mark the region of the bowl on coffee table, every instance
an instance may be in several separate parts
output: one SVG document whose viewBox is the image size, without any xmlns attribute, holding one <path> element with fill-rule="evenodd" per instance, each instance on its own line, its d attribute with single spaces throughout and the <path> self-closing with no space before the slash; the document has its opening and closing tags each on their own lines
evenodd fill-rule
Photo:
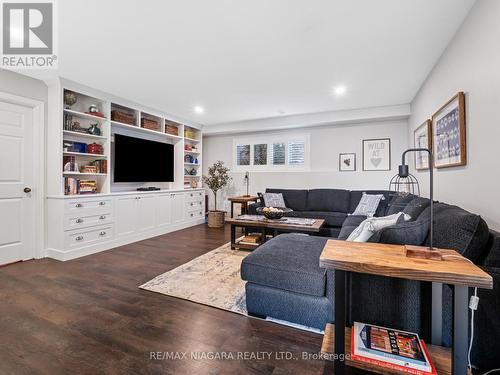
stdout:
<svg viewBox="0 0 500 375">
<path fill-rule="evenodd" d="M 288 208 L 274 207 L 260 207 L 256 210 L 258 214 L 262 214 L 264 216 L 269 220 L 278 220 L 282 218 L 285 214 L 294 211 Z"/>
</svg>

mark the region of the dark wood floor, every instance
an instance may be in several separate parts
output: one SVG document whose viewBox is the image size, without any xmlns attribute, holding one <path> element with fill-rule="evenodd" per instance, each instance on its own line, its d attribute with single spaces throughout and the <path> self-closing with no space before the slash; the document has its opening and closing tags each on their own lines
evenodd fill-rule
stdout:
<svg viewBox="0 0 500 375">
<path fill-rule="evenodd" d="M 301 360 L 302 352 L 317 354 L 321 344 L 321 336 L 268 322 L 242 316 L 206 306 L 138 289 L 139 285 L 153 278 L 229 241 L 229 229 L 211 229 L 201 225 L 68 262 L 60 262 L 48 259 L 24 262 L 0 268 L 0 374 L 244 374 L 320 374 L 333 372 L 332 366 L 321 360 Z M 273 358 L 250 360 L 151 360 L 151 352 L 166 352 L 273 352 Z M 297 360 L 281 360 L 275 358 L 275 352 L 292 352 Z"/>
</svg>

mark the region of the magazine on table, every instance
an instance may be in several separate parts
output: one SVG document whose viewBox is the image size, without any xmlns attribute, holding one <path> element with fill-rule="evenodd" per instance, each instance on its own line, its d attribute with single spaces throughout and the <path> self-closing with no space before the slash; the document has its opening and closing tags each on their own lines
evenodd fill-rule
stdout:
<svg viewBox="0 0 500 375">
<path fill-rule="evenodd" d="M 370 363 L 403 371 L 404 372 L 415 374 L 436 374 L 436 370 L 432 363 L 424 343 L 417 334 L 409 332 L 355 322 L 352 331 L 352 359 Z"/>
</svg>

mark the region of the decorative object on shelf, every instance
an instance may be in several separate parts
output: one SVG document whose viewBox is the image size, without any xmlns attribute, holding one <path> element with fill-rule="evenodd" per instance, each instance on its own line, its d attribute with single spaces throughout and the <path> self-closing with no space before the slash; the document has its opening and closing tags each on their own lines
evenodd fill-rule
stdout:
<svg viewBox="0 0 500 375">
<path fill-rule="evenodd" d="M 63 142 L 63 151 L 66 152 L 70 152 L 85 153 L 87 149 L 87 144 L 82 142 L 64 141 Z"/>
<path fill-rule="evenodd" d="M 97 168 L 96 166 L 92 165 L 85 165 L 81 167 L 80 170 L 81 173 L 98 173 Z"/>
<path fill-rule="evenodd" d="M 425 258 L 438 260 L 442 260 L 440 253 L 435 251 L 433 245 L 434 224 L 433 201 L 433 154 L 431 150 L 427 148 L 412 148 L 403 152 L 402 157 L 402 161 L 398 168 L 398 174 L 392 178 L 389 184 L 389 190 L 393 191 L 397 194 L 402 196 L 410 194 L 420 196 L 420 190 L 418 180 L 413 175 L 409 173 L 409 168 L 406 162 L 406 154 L 412 152 L 427 152 L 430 163 L 429 161 L 429 172 L 430 216 L 429 242 L 430 246 L 425 250 L 411 246 L 406 246 L 407 256 L 410 257 Z"/>
<path fill-rule="evenodd" d="M 340 153 L 339 156 L 339 171 L 356 171 L 356 154 L 354 153 Z"/>
<path fill-rule="evenodd" d="M 141 117 L 141 127 L 147 129 L 157 131 L 159 131 L 159 125 L 158 121 L 148 118 L 143 117 L 142 119 Z"/>
<path fill-rule="evenodd" d="M 194 168 L 192 168 L 189 172 L 190 175 L 195 176 L 197 174 L 197 170 Z"/>
<path fill-rule="evenodd" d="M 85 134 L 87 133 L 87 129 L 81 126 L 79 122 L 78 121 L 74 121 L 76 122 L 73 122 L 70 129 L 71 131 L 80 133 Z"/>
<path fill-rule="evenodd" d="M 111 113 L 111 119 L 114 121 L 130 125 L 135 125 L 135 115 L 133 114 L 128 113 L 124 111 L 118 110 L 112 110 Z"/>
<path fill-rule="evenodd" d="M 75 160 L 75 157 L 73 156 L 64 156 L 63 159 L 63 171 L 68 172 L 75 172 L 79 170 L 79 167 Z"/>
<path fill-rule="evenodd" d="M 73 116 L 69 114 L 65 113 L 63 117 L 64 126 L 64 130 L 72 130 L 72 124 Z"/>
<path fill-rule="evenodd" d="M 432 121 L 427 119 L 424 123 L 414 130 L 414 148 L 425 148 L 431 150 L 432 148 Z M 429 155 L 425 152 L 416 152 L 414 157 L 416 170 L 424 170 L 429 169 Z"/>
<path fill-rule="evenodd" d="M 74 105 L 77 101 L 77 96 L 75 92 L 68 90 L 64 90 L 64 102 L 66 106 L 66 109 L 70 109 L 72 105 Z"/>
<path fill-rule="evenodd" d="M 383 139 L 368 139 L 362 141 L 363 157 L 363 171 L 387 171 L 391 170 L 391 144 L 389 138 L 385 138 Z"/>
<path fill-rule="evenodd" d="M 98 113 L 99 111 L 99 109 L 97 105 L 90 105 L 89 108 L 88 112 L 92 114 L 94 113 Z"/>
<path fill-rule="evenodd" d="M 89 128 L 87 130 L 88 133 L 92 135 L 101 136 L 101 130 L 99 127 L 99 123 L 91 123 Z"/>
<path fill-rule="evenodd" d="M 172 135 L 178 136 L 179 128 L 177 127 L 180 125 L 172 121 L 166 120 L 165 121 L 165 133 Z"/>
<path fill-rule="evenodd" d="M 465 112 L 465 96 L 463 92 L 459 92 L 438 110 L 432 117 L 432 141 L 433 153 L 435 157 L 434 162 L 436 168 L 442 168 L 466 165 L 466 135 Z"/>
<path fill-rule="evenodd" d="M 192 155 L 188 154 L 187 153 L 184 157 L 185 164 L 186 163 L 194 163 L 194 157 Z"/>
<path fill-rule="evenodd" d="M 191 145 L 193 144 L 186 143 L 184 148 L 185 148 L 186 151 L 192 151 L 193 146 Z"/>
<path fill-rule="evenodd" d="M 229 168 L 225 167 L 223 161 L 218 161 L 208 169 L 208 175 L 203 176 L 203 181 L 208 188 L 213 192 L 214 196 L 214 210 L 209 211 L 208 216 L 208 227 L 224 227 L 225 211 L 217 211 L 217 193 L 228 185 L 232 178 L 229 175 Z"/>
<path fill-rule="evenodd" d="M 245 173 L 244 179 L 244 183 L 246 187 L 246 195 L 245 193 L 244 197 L 248 197 L 250 196 L 249 193 L 249 173 L 247 170 Z"/>
<path fill-rule="evenodd" d="M 200 183 L 196 180 L 198 179 L 191 179 L 190 184 L 191 188 L 196 188 L 198 187 L 198 183 Z"/>
<path fill-rule="evenodd" d="M 257 213 L 260 214 L 264 215 L 268 220 L 278 220 L 282 218 L 285 214 L 286 213 L 288 213 L 294 211 L 288 208 L 266 207 L 258 207 L 257 209 Z"/>
<path fill-rule="evenodd" d="M 195 158 L 194 161 L 195 164 L 199 164 L 198 158 Z"/>
<path fill-rule="evenodd" d="M 103 146 L 100 144 L 94 142 L 94 143 L 87 145 L 87 153 L 92 154 L 103 154 L 104 152 Z"/>
</svg>

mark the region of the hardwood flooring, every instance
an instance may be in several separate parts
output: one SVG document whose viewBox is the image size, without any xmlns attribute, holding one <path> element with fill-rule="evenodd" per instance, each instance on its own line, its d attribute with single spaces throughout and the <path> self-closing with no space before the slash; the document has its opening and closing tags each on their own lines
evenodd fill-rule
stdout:
<svg viewBox="0 0 500 375">
<path fill-rule="evenodd" d="M 302 360 L 302 352 L 318 355 L 321 347 L 322 336 L 171 297 L 138 289 L 141 284 L 229 241 L 229 228 L 210 229 L 204 225 L 194 227 L 67 262 L 61 262 L 49 259 L 28 261 L 0 268 L 0 374 L 240 374 L 320 374 L 333 372 L 333 366 L 320 359 Z M 222 352 L 237 356 L 237 352 L 272 352 L 271 358 L 225 360 L 205 358 L 197 360 L 190 358 L 192 352 Z M 167 359 L 154 359 L 152 352 L 187 352 L 187 358 Z M 280 352 L 288 352 L 298 359 L 286 360 L 277 358 Z"/>
</svg>

